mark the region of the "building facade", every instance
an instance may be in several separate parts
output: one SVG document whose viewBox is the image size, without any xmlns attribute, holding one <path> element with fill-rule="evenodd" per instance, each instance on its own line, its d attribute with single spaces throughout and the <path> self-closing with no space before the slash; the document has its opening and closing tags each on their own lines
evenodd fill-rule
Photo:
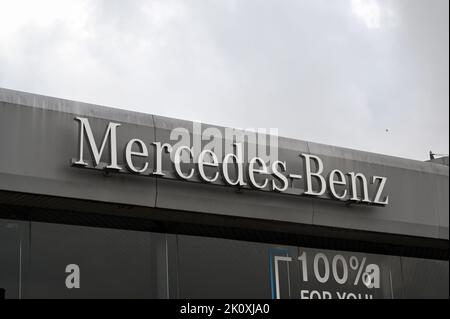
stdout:
<svg viewBox="0 0 450 319">
<path fill-rule="evenodd" d="M 4 298 L 277 298 L 307 299 L 324 298 L 448 298 L 449 172 L 448 162 L 422 162 L 291 139 L 240 135 L 241 131 L 215 126 L 133 112 L 4 89 L 0 89 L 0 289 Z"/>
</svg>

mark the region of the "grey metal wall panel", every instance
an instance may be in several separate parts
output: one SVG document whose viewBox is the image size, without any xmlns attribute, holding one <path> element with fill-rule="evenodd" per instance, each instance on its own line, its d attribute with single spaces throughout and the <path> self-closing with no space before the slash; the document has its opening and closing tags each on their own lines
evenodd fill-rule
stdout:
<svg viewBox="0 0 450 319">
<path fill-rule="evenodd" d="M 123 124 L 118 130 L 118 149 L 122 151 L 129 138 L 141 138 L 147 145 L 155 141 L 175 143 L 170 137 L 171 130 L 182 126 L 192 134 L 192 122 L 120 110 L 15 91 L 0 89 L 0 190 L 6 190 L 143 206 L 274 220 L 425 237 L 448 239 L 448 166 L 393 157 L 284 138 L 279 138 L 279 159 L 287 162 L 288 172 L 301 173 L 303 168 L 299 153 L 310 153 L 321 157 L 327 170 L 337 168 L 347 171 L 363 172 L 366 176 L 379 175 L 388 177 L 386 191 L 390 199 L 389 205 L 385 207 L 350 205 L 341 202 L 296 196 L 304 187 L 304 180 L 297 181 L 291 195 L 245 189 L 240 191 L 230 187 L 183 181 L 175 179 L 168 154 L 163 159 L 164 170 L 172 172 L 163 178 L 135 176 L 128 174 L 112 174 L 108 176 L 100 171 L 79 169 L 70 167 L 69 160 L 77 156 L 78 138 L 78 125 L 74 118 L 78 114 L 88 117 L 97 141 L 102 137 L 109 121 Z M 202 128 L 213 127 L 223 133 L 225 128 L 202 124 Z M 123 155 L 119 154 L 119 162 L 123 161 Z M 103 160 L 107 162 L 107 151 Z M 232 141 L 223 140 L 224 144 Z"/>
<path fill-rule="evenodd" d="M 337 205 L 333 202 L 327 203 L 319 203 L 314 200 L 314 224 L 391 233 L 396 232 L 416 236 L 448 239 L 448 196 L 442 195 L 444 191 L 448 190 L 448 170 L 445 166 L 385 156 L 363 152 L 357 152 L 309 142 L 311 153 L 318 155 L 323 159 L 325 166 L 341 169 L 347 171 L 363 172 L 369 176 L 376 175 L 388 176 L 388 181 L 385 193 L 389 195 L 389 203 L 386 207 Z M 447 229 L 447 237 L 444 236 Z"/>
<path fill-rule="evenodd" d="M 244 217 L 281 220 L 285 221 L 312 224 L 312 204 L 309 198 L 289 196 L 282 196 L 278 194 L 244 189 L 239 191 L 232 187 L 213 185 L 180 181 L 176 179 L 166 179 L 158 178 L 158 187 L 157 207 L 163 208 L 202 212 Z M 155 116 L 156 140 L 165 143 L 175 144 L 170 139 L 170 131 L 176 128 L 184 128 L 190 132 L 192 139 L 194 134 L 192 130 L 193 123 L 188 121 L 175 120 L 163 117 Z M 297 142 L 297 150 L 285 148 L 279 149 L 280 155 L 285 159 L 295 160 L 298 156 L 298 150 L 307 151 L 305 142 Z M 164 156 L 163 167 L 172 167 L 169 156 Z M 223 127 L 217 127 L 221 132 L 225 136 Z M 224 141 L 223 145 L 232 143 L 232 141 Z M 206 124 L 203 128 L 211 127 Z"/>
<path fill-rule="evenodd" d="M 440 178 L 436 183 L 436 202 L 438 207 L 437 209 L 439 220 L 439 239 L 449 239 L 449 182 L 448 178 Z"/>
<path fill-rule="evenodd" d="M 281 199 L 279 194 L 249 190 L 244 190 L 237 192 L 236 189 L 224 186 L 213 186 L 200 183 L 191 183 L 172 180 L 158 179 L 158 198 L 157 207 L 191 211 L 242 217 L 255 218 L 270 220 L 279 220 L 298 223 L 308 224 L 312 224 L 312 199 L 302 197 L 286 196 Z"/>
<path fill-rule="evenodd" d="M 121 109 L 76 101 L 46 96 L 2 88 L 0 86 L 0 101 L 3 102 L 15 105 L 20 105 L 40 109 L 59 112 L 74 114 L 90 117 L 130 123 L 147 126 L 153 126 L 153 116 L 149 114 L 136 112 L 131 112 Z"/>
<path fill-rule="evenodd" d="M 149 178 L 141 178 L 127 174 L 113 176 L 109 176 L 97 171 L 78 170 L 70 167 L 70 161 L 78 155 L 78 125 L 74 120 L 75 114 L 48 110 L 0 102 L 0 143 L 2 151 L 0 158 L 0 189 L 5 190 L 60 196 L 74 198 L 131 204 L 153 207 L 155 202 L 156 190 L 156 180 Z M 153 142 L 154 134 L 153 127 L 128 123 L 119 128 L 126 133 L 118 136 L 118 146 L 123 148 L 128 141 L 125 136 L 129 135 L 139 136 Z M 107 123 L 106 119 L 96 118 L 90 118 L 94 135 L 98 141 L 103 136 Z M 105 151 L 104 158 L 110 155 Z M 85 152 L 89 152 L 86 145 Z"/>
</svg>

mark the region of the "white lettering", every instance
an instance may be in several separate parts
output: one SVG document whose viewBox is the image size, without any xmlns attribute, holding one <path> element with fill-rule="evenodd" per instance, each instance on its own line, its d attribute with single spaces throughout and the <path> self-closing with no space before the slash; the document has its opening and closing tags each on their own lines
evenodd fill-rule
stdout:
<svg viewBox="0 0 450 319">
<path fill-rule="evenodd" d="M 148 150 L 145 144 L 142 140 L 136 139 L 131 139 L 126 146 L 125 154 L 127 166 L 132 172 L 138 173 L 142 173 L 146 171 L 148 167 L 148 163 L 146 161 L 144 165 L 141 169 L 137 169 L 134 165 L 132 160 L 132 156 L 147 157 L 148 155 Z M 137 152 L 136 151 L 132 151 L 133 144 L 136 144 L 135 143 L 139 145 L 141 151 Z"/>
<path fill-rule="evenodd" d="M 264 181 L 262 184 L 258 184 L 255 177 L 255 173 L 260 174 L 268 174 L 268 171 L 266 163 L 260 158 L 256 157 L 252 159 L 251 160 L 249 164 L 249 175 L 250 185 L 255 188 L 258 189 L 265 189 L 268 183 L 268 179 L 264 177 Z M 254 168 L 255 164 L 259 165 L 262 169 L 258 169 Z"/>
<path fill-rule="evenodd" d="M 74 165 L 85 166 L 89 165 L 84 161 L 83 153 L 84 147 L 84 135 L 86 135 L 88 139 L 90 149 L 92 153 L 94 160 L 94 165 L 95 167 L 99 165 L 106 143 L 109 135 L 110 139 L 110 148 L 111 164 L 105 167 L 108 169 L 115 170 L 121 170 L 117 163 L 117 157 L 116 134 L 116 128 L 121 124 L 109 122 L 109 123 L 101 145 L 100 150 L 97 147 L 88 119 L 80 117 L 77 117 L 74 119 L 80 122 L 79 149 L 79 160 L 73 163 Z"/>
<path fill-rule="evenodd" d="M 194 174 L 194 169 L 191 169 L 189 174 L 187 175 L 184 174 L 181 169 L 181 155 L 182 151 L 186 150 L 190 156 L 191 159 L 192 157 L 192 150 L 187 146 L 181 146 L 175 151 L 174 160 L 174 164 L 177 175 L 181 178 L 186 180 L 191 178 Z"/>
<path fill-rule="evenodd" d="M 381 195 L 382 197 L 383 192 L 387 179 L 386 177 L 377 176 L 373 176 L 372 180 L 372 184 L 374 184 L 378 179 L 380 182 L 376 192 L 375 198 L 373 202 L 376 204 L 385 205 L 387 205 L 389 201 L 389 196 L 385 196 L 385 200 L 381 200 Z"/>
<path fill-rule="evenodd" d="M 217 180 L 219 176 L 219 172 L 214 173 L 216 174 L 211 178 L 206 175 L 204 166 L 214 167 L 218 167 L 218 160 L 216 154 L 210 150 L 203 150 L 200 154 L 198 160 L 198 168 L 201 179 L 209 183 L 213 183 Z M 211 158 L 212 162 L 205 162 L 205 155 L 207 155 L 208 154 Z"/>
<path fill-rule="evenodd" d="M 230 153 L 226 155 L 223 160 L 222 171 L 224 180 L 228 185 L 235 186 L 239 185 L 240 186 L 245 186 L 246 184 L 243 179 L 243 170 L 242 147 L 242 143 L 234 143 L 236 154 Z M 237 169 L 237 179 L 234 181 L 232 181 L 229 175 L 229 161 L 231 160 L 231 165 L 233 160 L 234 159 L 236 163 Z"/>
<path fill-rule="evenodd" d="M 371 203 L 370 198 L 369 200 L 368 189 L 367 180 L 365 176 L 363 174 L 359 173 L 349 172 L 348 175 L 350 176 L 351 180 L 350 186 L 351 194 L 350 200 L 355 201 L 360 201 L 364 202 Z M 360 192 L 362 197 L 362 201 L 358 196 L 357 181 L 358 180 L 360 181 L 359 186 L 360 184 Z"/>
<path fill-rule="evenodd" d="M 167 153 L 171 153 L 172 151 L 172 147 L 170 144 L 166 143 L 162 145 L 161 144 L 160 142 L 151 143 L 156 146 L 155 156 L 156 158 L 156 167 L 155 171 L 151 174 L 155 175 L 162 176 L 166 175 L 162 172 L 162 154 L 165 149 Z"/>
<path fill-rule="evenodd" d="M 341 200 L 345 199 L 346 195 L 347 195 L 347 191 L 346 189 L 339 195 L 335 189 L 335 185 L 346 185 L 345 175 L 339 170 L 335 169 L 336 170 L 331 171 L 329 175 L 329 186 L 331 195 L 335 198 Z M 337 174 L 337 179 L 335 179 Z"/>
<path fill-rule="evenodd" d="M 326 183 L 324 178 L 321 174 L 323 173 L 323 163 L 321 159 L 317 156 L 309 154 L 301 154 L 305 159 L 306 184 L 306 189 L 305 194 L 307 195 L 320 196 L 324 194 L 326 190 Z M 320 191 L 316 192 L 313 189 L 312 177 L 316 177 L 319 182 L 320 186 Z M 316 172 L 311 172 L 311 159 L 317 163 L 317 168 Z"/>
</svg>

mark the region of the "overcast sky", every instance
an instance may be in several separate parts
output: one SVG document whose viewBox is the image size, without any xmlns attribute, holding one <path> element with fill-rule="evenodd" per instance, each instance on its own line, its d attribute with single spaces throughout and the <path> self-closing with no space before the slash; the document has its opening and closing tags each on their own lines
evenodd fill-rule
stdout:
<svg viewBox="0 0 450 319">
<path fill-rule="evenodd" d="M 305 140 L 421 160 L 427 159 L 429 150 L 447 154 L 449 149 L 449 0 L 197 0 L 130 1 L 116 0 L 91 1 L 39 0 L 0 0 L 0 87 L 13 89 L 178 118 L 240 128 L 278 128 L 280 135 Z"/>
</svg>

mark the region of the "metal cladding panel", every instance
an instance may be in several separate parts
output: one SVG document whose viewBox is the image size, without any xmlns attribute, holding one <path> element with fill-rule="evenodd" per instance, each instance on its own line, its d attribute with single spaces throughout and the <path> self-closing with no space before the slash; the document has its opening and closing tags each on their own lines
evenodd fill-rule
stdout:
<svg viewBox="0 0 450 319">
<path fill-rule="evenodd" d="M 149 178 L 143 178 L 125 174 L 110 176 L 99 171 L 80 170 L 70 167 L 71 158 L 77 158 L 79 143 L 78 145 L 79 127 L 74 118 L 79 115 L 88 117 L 92 125 L 93 134 L 98 141 L 102 137 L 110 120 L 124 124 L 120 128 L 122 134 L 118 135 L 118 147 L 122 149 L 128 141 L 127 136 L 134 136 L 153 141 L 154 137 L 153 118 L 147 114 L 143 120 L 137 115 L 96 106 L 57 99 L 40 97 L 33 98 L 32 95 L 0 90 L 0 146 L 2 150 L 0 158 L 0 189 L 4 190 L 65 197 L 154 207 L 156 192 L 156 180 Z M 106 144 L 104 158 L 109 157 L 109 148 Z M 84 151 L 90 154 L 86 144 Z"/>
<path fill-rule="evenodd" d="M 325 167 L 331 167 L 348 171 L 363 172 L 369 176 L 375 175 L 388 176 L 388 181 L 385 193 L 389 195 L 389 204 L 384 207 L 371 206 L 337 205 L 332 202 L 321 204 L 314 202 L 314 224 L 326 226 L 330 226 L 390 233 L 394 232 L 415 236 L 448 239 L 448 196 L 443 195 L 448 193 L 448 167 L 429 163 L 403 159 L 364 152 L 358 152 L 346 149 L 340 149 L 321 144 L 309 143 L 310 151 L 322 158 Z"/>
<path fill-rule="evenodd" d="M 158 179 L 158 190 L 157 207 L 172 209 L 202 212 L 216 214 L 222 214 L 234 216 L 267 219 L 309 224 L 312 224 L 312 204 L 311 199 L 298 196 L 286 196 L 265 191 L 260 191 L 224 186 L 221 181 L 214 185 L 209 185 L 201 182 L 197 183 L 182 181 L 175 179 Z M 181 121 L 155 115 L 156 139 L 162 143 L 175 143 L 169 139 L 171 131 L 175 128 L 183 128 L 189 131 L 191 138 L 195 138 L 193 130 L 193 123 L 188 121 Z M 285 159 L 294 160 L 298 155 L 298 150 L 307 152 L 306 143 L 298 141 L 296 149 L 278 149 Z M 169 168 L 172 164 L 168 155 L 164 157 L 163 167 Z M 224 127 L 216 127 L 220 132 L 225 138 Z M 224 138 L 222 146 L 233 143 Z M 202 125 L 202 129 L 207 129 L 210 125 Z"/>
<path fill-rule="evenodd" d="M 200 183 L 189 183 L 172 180 L 164 180 L 162 179 L 158 181 L 158 199 L 157 206 L 163 208 L 227 215 L 238 217 L 255 218 L 269 220 L 279 220 L 289 222 L 308 224 L 312 224 L 312 199 L 300 197 L 287 196 L 281 199 L 279 194 L 249 190 L 243 190 L 238 192 L 232 188 L 224 186 L 212 186 Z"/>
<path fill-rule="evenodd" d="M 168 154 L 164 154 L 162 164 L 166 176 L 157 178 L 150 176 L 135 176 L 131 174 L 106 174 L 98 170 L 88 170 L 71 167 L 70 160 L 77 157 L 78 151 L 79 123 L 73 119 L 79 115 L 89 118 L 96 141 L 100 141 L 110 121 L 121 124 L 117 132 L 117 149 L 122 152 L 130 139 L 139 138 L 148 145 L 154 142 L 176 144 L 177 136 L 169 136 L 174 128 L 184 128 L 189 134 L 190 139 L 197 137 L 192 122 L 120 110 L 8 90 L 0 88 L 0 190 L 57 196 L 132 205 L 280 221 L 433 238 L 448 239 L 448 166 L 433 163 L 410 160 L 284 138 L 278 140 L 278 158 L 287 163 L 287 173 L 303 173 L 302 153 L 317 155 L 322 159 L 325 169 L 324 175 L 333 169 L 363 173 L 369 178 L 374 175 L 385 176 L 389 179 L 384 193 L 389 195 L 389 204 L 385 207 L 354 204 L 333 200 L 326 194 L 320 198 L 311 198 L 299 195 L 304 191 L 304 179 L 295 181 L 289 194 L 283 194 L 224 186 L 221 181 L 213 185 L 199 182 L 198 176 L 189 183 L 176 177 Z M 202 124 L 202 130 L 209 128 L 224 134 L 226 128 Z M 233 141 L 222 138 L 222 146 L 230 145 Z M 102 160 L 108 163 L 109 155 L 106 151 Z M 117 156 L 123 166 L 123 152 Z M 149 172 L 155 163 L 149 160 Z M 247 141 L 246 146 L 251 145 L 253 141 Z M 84 151 L 89 154 L 86 144 Z M 209 141 L 202 141 L 203 146 Z"/>
<path fill-rule="evenodd" d="M 222 214 L 244 217 L 252 217 L 342 228 L 434 238 L 448 239 L 448 198 L 445 194 L 448 189 L 448 167 L 436 164 L 405 159 L 284 138 L 279 138 L 279 159 L 287 162 L 288 173 L 300 171 L 303 164 L 299 153 L 308 153 L 319 156 L 324 164 L 325 172 L 336 168 L 346 172 L 364 173 L 367 177 L 374 176 L 385 176 L 389 178 L 384 193 L 389 195 L 389 204 L 385 207 L 369 205 L 353 204 L 331 200 L 327 194 L 321 199 L 314 199 L 301 196 L 281 194 L 244 189 L 239 191 L 228 187 L 207 185 L 200 183 L 189 183 L 166 179 L 159 179 L 158 185 L 157 207 Z M 155 115 L 156 139 L 162 142 L 173 143 L 169 137 L 171 130 L 178 127 L 187 129 L 193 139 L 192 122 L 175 120 Z M 165 163 L 166 167 L 171 165 L 168 155 Z M 298 191 L 303 191 L 304 185 L 300 182 Z M 369 179 L 369 190 L 374 191 Z M 218 128 L 222 133 L 225 128 Z M 232 142 L 224 140 L 224 144 Z"/>
<path fill-rule="evenodd" d="M 449 239 L 449 184 L 448 175 L 447 178 L 440 178 L 436 183 L 436 197 L 437 209 L 439 220 L 439 239 Z"/>
</svg>

